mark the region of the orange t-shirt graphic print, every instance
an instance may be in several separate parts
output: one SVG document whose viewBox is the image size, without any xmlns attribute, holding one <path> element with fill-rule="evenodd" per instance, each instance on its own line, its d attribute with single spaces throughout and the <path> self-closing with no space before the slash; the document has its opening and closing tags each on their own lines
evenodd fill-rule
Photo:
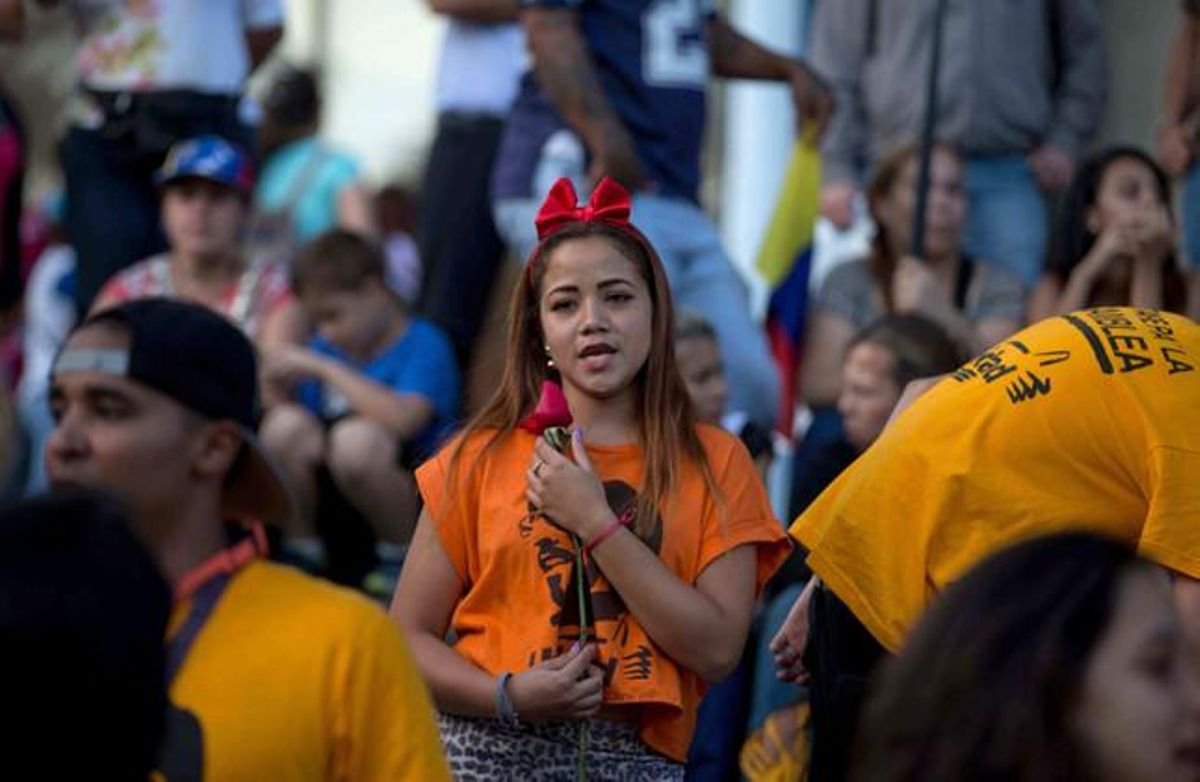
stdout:
<svg viewBox="0 0 1200 782">
<path fill-rule="evenodd" d="M 528 512 L 524 478 L 537 436 L 517 430 L 485 449 L 494 432 L 480 432 L 452 443 L 417 472 L 417 479 L 442 545 L 465 587 L 451 619 L 456 651 L 491 675 L 527 670 L 566 652 L 581 637 L 574 550 L 569 535 L 547 518 Z M 789 545 L 772 513 L 752 461 L 739 441 L 716 428 L 698 428 L 722 497 L 711 496 L 698 467 L 682 468 L 678 487 L 662 506 L 645 542 L 674 574 L 690 585 L 713 560 L 740 544 L 758 546 L 757 584 L 760 588 L 788 554 Z M 584 597 L 605 676 L 604 703 L 641 705 L 642 740 L 659 752 L 682 762 L 693 727 L 702 684 L 696 675 L 677 666 L 653 641 L 589 558 L 585 564 L 588 589 Z M 632 446 L 588 446 L 588 455 L 602 481 L 610 507 L 619 515 L 635 504 L 643 472 L 641 449 Z M 463 450 L 454 472 L 448 468 L 459 442 Z"/>
<path fill-rule="evenodd" d="M 561 654 L 582 637 L 576 555 L 571 540 L 558 526 L 538 514 L 529 514 L 521 523 L 519 529 L 522 538 L 533 543 L 538 553 L 538 566 L 545 580 L 547 592 L 559 609 L 549 620 L 557 630 L 557 641 L 554 647 L 531 652 L 527 664 L 532 667 Z M 585 589 L 582 597 L 588 622 L 589 640 L 598 643 L 601 649 L 617 648 L 629 651 L 619 659 L 614 656 L 601 661 L 605 668 L 605 684 L 611 688 L 619 670 L 622 677 L 637 681 L 652 680 L 654 673 L 654 654 L 644 640 L 628 650 L 632 630 L 627 623 L 627 609 L 619 594 L 613 589 L 590 557 L 584 557 Z M 602 481 L 609 508 L 618 516 L 633 512 L 638 499 L 637 491 L 622 479 Z M 661 551 L 663 532 L 662 516 L 658 514 L 645 541 L 656 555 Z"/>
</svg>

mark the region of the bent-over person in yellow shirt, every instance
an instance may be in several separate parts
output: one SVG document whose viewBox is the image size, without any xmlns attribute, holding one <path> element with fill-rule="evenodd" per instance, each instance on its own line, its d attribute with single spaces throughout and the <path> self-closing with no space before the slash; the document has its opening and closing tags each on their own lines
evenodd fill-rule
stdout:
<svg viewBox="0 0 1200 782">
<path fill-rule="evenodd" d="M 992 347 L 934 386 L 894 420 L 880 438 L 794 522 L 789 532 L 806 550 L 814 578 L 773 643 L 783 678 L 812 678 L 815 780 L 842 778 L 846 746 L 852 737 L 860 696 L 871 669 L 885 651 L 895 652 L 930 599 L 982 558 L 1021 539 L 1072 529 L 1090 530 L 1124 541 L 1177 575 L 1180 600 L 1195 603 L 1200 572 L 1200 326 L 1183 317 L 1148 309 L 1105 307 L 1044 320 Z M 1200 630 L 1200 610 L 1192 610 L 1191 630 Z M 819 772 L 826 761 L 835 769 L 829 776 Z"/>
</svg>

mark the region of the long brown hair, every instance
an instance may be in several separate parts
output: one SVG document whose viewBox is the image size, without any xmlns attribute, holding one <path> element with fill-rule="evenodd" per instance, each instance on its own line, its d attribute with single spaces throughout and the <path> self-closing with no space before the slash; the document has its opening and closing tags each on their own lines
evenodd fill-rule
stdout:
<svg viewBox="0 0 1200 782">
<path fill-rule="evenodd" d="M 488 452 L 536 407 L 543 381 L 553 379 L 543 351 L 544 340 L 539 317 L 539 300 L 542 281 L 553 250 L 568 241 L 600 236 L 633 263 L 649 288 L 652 309 L 649 357 L 633 381 L 640 391 L 636 404 L 638 439 L 646 460 L 633 529 L 643 539 L 650 534 L 662 500 L 678 483 L 681 457 L 698 466 L 711 493 L 721 497 L 695 426 L 695 417 L 688 393 L 676 365 L 673 334 L 674 312 L 665 272 L 655 251 L 635 229 L 618 228 L 598 222 L 578 221 L 565 226 L 539 244 L 512 292 L 508 315 L 507 359 L 499 388 L 465 427 L 447 472 L 452 482 L 467 436 L 482 430 L 493 430 L 483 452 Z"/>
<path fill-rule="evenodd" d="M 871 247 L 869 261 L 872 275 L 884 298 L 886 312 L 892 315 L 895 311 L 891 283 L 899 259 L 893 255 L 890 244 L 891 240 L 883 223 L 879 218 L 877 205 L 891 196 L 906 166 L 919 155 L 920 147 L 917 142 L 907 142 L 894 147 L 882 156 L 876 165 L 866 189 L 867 202 L 876 228 Z M 958 152 L 950 143 L 938 141 L 934 144 L 932 153 L 944 152 L 950 154 L 956 160 L 962 160 Z"/>
</svg>

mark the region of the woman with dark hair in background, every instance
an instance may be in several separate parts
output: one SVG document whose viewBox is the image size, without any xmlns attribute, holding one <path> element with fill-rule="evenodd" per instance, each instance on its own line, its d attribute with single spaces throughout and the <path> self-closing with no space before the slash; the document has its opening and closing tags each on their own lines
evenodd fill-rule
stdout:
<svg viewBox="0 0 1200 782">
<path fill-rule="evenodd" d="M 915 210 L 919 161 L 917 144 L 906 144 L 881 158 L 866 193 L 877 231 L 868 257 L 844 263 L 830 271 L 816 298 L 807 331 L 801 386 L 804 399 L 812 408 L 833 405 L 838 397 L 839 368 L 853 335 L 885 314 L 920 314 L 936 322 L 971 354 L 1009 335 L 1023 324 L 1024 290 L 1016 276 L 982 259 L 968 258 L 962 251 L 962 237 L 967 217 L 963 164 L 954 148 L 942 143 L 933 147 L 926 221 L 925 258 L 908 256 Z"/>
<path fill-rule="evenodd" d="M 1181 632 L 1166 571 L 1140 558 L 1127 545 L 1086 533 L 1064 533 L 1021 543 L 988 558 L 946 590 L 931 607 L 898 654 L 881 671 L 864 714 L 855 779 L 864 782 L 1190 782 L 1200 778 L 1200 700 L 1186 675 Z"/>
<path fill-rule="evenodd" d="M 1035 288 L 1029 305 L 1033 321 L 1091 306 L 1123 305 L 1183 312 L 1186 298 L 1185 282 L 1176 264 L 1170 183 L 1164 171 L 1148 154 L 1136 148 L 1119 146 L 1105 149 L 1085 160 L 1065 196 L 1047 272 Z"/>
</svg>

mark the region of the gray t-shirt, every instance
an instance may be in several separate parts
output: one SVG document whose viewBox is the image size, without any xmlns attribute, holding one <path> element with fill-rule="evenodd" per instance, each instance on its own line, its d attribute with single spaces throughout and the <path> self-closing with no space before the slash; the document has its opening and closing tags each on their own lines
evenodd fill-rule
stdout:
<svg viewBox="0 0 1200 782">
<path fill-rule="evenodd" d="M 831 270 L 820 287 L 815 304 L 817 310 L 831 313 L 847 319 L 857 332 L 886 314 L 883 294 L 878 289 L 867 258 L 843 263 Z M 972 261 L 970 275 L 963 301 L 958 303 L 967 319 L 974 323 L 992 319 L 1008 319 L 1019 323 L 1024 320 L 1025 298 L 1023 286 L 1017 277 L 1003 268 L 982 262 Z"/>
</svg>

